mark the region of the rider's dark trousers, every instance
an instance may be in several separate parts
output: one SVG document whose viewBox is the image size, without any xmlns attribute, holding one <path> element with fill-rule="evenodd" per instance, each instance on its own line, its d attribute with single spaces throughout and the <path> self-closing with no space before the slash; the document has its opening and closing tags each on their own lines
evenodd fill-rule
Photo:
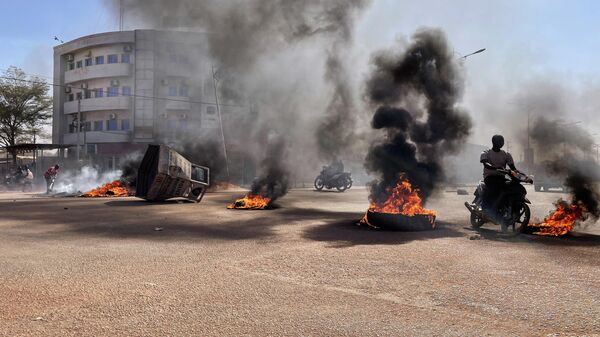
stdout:
<svg viewBox="0 0 600 337">
<path fill-rule="evenodd" d="M 485 186 L 482 201 L 482 205 L 484 208 L 488 208 L 492 206 L 492 204 L 501 192 L 505 184 L 506 180 L 504 176 L 498 176 L 492 175 L 494 176 L 489 176 L 484 179 Z"/>
</svg>

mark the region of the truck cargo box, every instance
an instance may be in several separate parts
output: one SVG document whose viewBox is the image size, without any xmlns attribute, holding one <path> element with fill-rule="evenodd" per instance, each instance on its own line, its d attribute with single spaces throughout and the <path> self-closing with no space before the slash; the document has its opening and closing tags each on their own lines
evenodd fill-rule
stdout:
<svg viewBox="0 0 600 337">
<path fill-rule="evenodd" d="M 139 167 L 136 188 L 136 197 L 142 198 L 151 201 L 162 201 L 173 198 L 185 198 L 192 201 L 200 202 L 205 192 L 209 185 L 209 168 L 193 164 L 186 159 L 174 150 L 167 146 L 163 145 L 149 145 Z"/>
</svg>

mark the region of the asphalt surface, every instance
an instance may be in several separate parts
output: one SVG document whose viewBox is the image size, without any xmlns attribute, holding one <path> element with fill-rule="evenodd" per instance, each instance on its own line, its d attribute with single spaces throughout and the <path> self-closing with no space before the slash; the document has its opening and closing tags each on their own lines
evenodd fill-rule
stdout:
<svg viewBox="0 0 600 337">
<path fill-rule="evenodd" d="M 278 208 L 266 211 L 244 211 L 224 209 L 240 192 L 209 193 L 201 204 L 169 202 L 156 205 L 133 198 L 99 199 L 67 198 L 43 198 L 33 195 L 0 193 L 0 336 L 238 336 L 242 335 L 275 336 L 321 335 L 328 336 L 589 336 L 600 333 L 600 237 L 594 226 L 562 238 L 499 234 L 497 226 L 486 226 L 477 233 L 468 228 L 468 213 L 462 203 L 472 197 L 443 191 L 427 204 L 438 212 L 438 230 L 414 233 L 383 232 L 354 225 L 367 207 L 367 191 L 355 188 L 345 193 L 294 190 L 278 202 Z M 542 217 L 561 194 L 530 192 L 534 216 Z"/>
</svg>

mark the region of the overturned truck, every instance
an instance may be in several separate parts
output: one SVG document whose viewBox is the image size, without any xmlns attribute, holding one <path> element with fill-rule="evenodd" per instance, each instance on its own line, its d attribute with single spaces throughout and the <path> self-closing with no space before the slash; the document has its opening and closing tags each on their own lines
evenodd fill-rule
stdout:
<svg viewBox="0 0 600 337">
<path fill-rule="evenodd" d="M 185 198 L 192 201 L 200 202 L 209 185 L 209 168 L 193 164 L 186 159 L 174 150 L 167 146 L 163 145 L 149 145 L 139 167 L 138 172 L 136 188 L 136 197 L 142 198 L 151 201 L 162 201 L 174 198 Z"/>
</svg>

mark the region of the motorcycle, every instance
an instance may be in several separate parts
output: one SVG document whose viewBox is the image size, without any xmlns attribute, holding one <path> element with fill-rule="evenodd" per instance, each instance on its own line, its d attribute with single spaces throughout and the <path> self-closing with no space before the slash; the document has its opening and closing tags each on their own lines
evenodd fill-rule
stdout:
<svg viewBox="0 0 600 337">
<path fill-rule="evenodd" d="M 20 188 L 22 192 L 31 192 L 33 189 L 33 184 L 32 180 L 25 176 L 19 173 L 20 174 L 10 174 L 6 175 L 4 180 L 4 184 L 8 190 L 14 190 Z"/>
<path fill-rule="evenodd" d="M 531 203 L 526 197 L 527 192 L 523 185 L 525 183 L 533 184 L 533 179 L 529 176 L 519 172 L 503 169 L 495 169 L 508 178 L 504 187 L 500 193 L 491 203 L 491 211 L 482 209 L 482 202 L 484 183 L 481 181 L 474 194 L 475 198 L 472 204 L 465 202 L 465 205 L 471 214 L 470 218 L 471 226 L 476 230 L 488 222 L 501 226 L 502 232 L 506 232 L 508 227 L 512 227 L 513 232 L 527 233 L 531 213 L 529 205 Z"/>
<path fill-rule="evenodd" d="M 314 182 L 314 186 L 317 191 L 320 191 L 324 188 L 330 189 L 335 188 L 341 192 L 351 188 L 353 182 L 351 177 L 351 173 L 347 172 L 338 173 L 333 175 L 327 174 L 327 168 L 328 167 L 324 166 L 320 174 L 316 178 Z"/>
</svg>

